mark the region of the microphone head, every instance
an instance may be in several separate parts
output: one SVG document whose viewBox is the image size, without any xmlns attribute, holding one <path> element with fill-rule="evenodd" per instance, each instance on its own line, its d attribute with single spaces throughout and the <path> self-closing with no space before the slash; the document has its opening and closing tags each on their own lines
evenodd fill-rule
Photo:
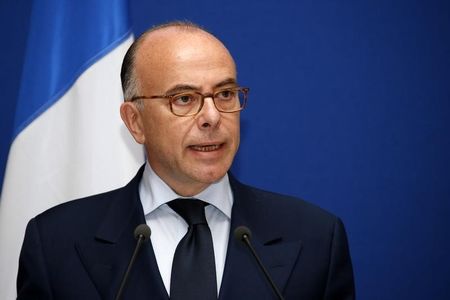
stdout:
<svg viewBox="0 0 450 300">
<path fill-rule="evenodd" d="M 134 232 L 134 236 L 137 240 L 138 239 L 141 237 L 143 238 L 143 241 L 145 241 L 149 239 L 151 234 L 151 230 L 149 226 L 146 224 L 141 224 L 137 226 Z"/>
<path fill-rule="evenodd" d="M 249 228 L 245 226 L 238 226 L 234 231 L 234 236 L 238 241 L 242 241 L 246 238 L 248 238 L 250 240 L 252 236 Z"/>
</svg>

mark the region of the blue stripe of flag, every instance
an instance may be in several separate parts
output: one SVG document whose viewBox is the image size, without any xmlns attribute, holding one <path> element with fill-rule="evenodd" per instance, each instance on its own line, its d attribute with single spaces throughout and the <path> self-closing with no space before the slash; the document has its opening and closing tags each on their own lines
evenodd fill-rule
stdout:
<svg viewBox="0 0 450 300">
<path fill-rule="evenodd" d="M 13 139 L 28 125 L 62 96 L 82 73 L 100 58 L 118 45 L 131 34 L 128 16 L 128 4 L 126 0 L 35 0 L 32 9 L 30 27 L 18 101 L 17 103 L 13 135 Z"/>
</svg>

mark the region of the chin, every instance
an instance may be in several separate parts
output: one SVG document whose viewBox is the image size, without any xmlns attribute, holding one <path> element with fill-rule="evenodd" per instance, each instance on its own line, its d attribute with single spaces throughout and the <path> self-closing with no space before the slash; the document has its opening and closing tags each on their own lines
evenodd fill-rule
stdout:
<svg viewBox="0 0 450 300">
<path fill-rule="evenodd" d="M 223 169 L 219 170 L 200 170 L 194 174 L 193 174 L 197 181 L 207 184 L 211 184 L 219 180 L 227 173 L 228 169 Z"/>
</svg>

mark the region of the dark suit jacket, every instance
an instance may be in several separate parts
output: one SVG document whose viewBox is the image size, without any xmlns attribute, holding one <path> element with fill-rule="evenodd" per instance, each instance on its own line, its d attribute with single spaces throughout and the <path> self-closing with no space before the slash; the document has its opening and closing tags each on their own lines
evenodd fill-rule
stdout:
<svg viewBox="0 0 450 300">
<path fill-rule="evenodd" d="M 248 250 L 233 238 L 233 229 L 243 224 L 252 230 L 254 246 L 272 277 L 286 299 L 354 299 L 353 275 L 346 235 L 342 222 L 336 217 L 302 200 L 271 193 L 243 185 L 230 176 L 234 199 L 231 222 L 231 233 L 219 299 L 277 299 Z M 50 209 L 31 220 L 28 225 L 20 256 L 18 280 L 17 279 L 18 299 L 113 299 L 136 245 L 133 232 L 137 225 L 145 222 L 138 191 L 138 185 L 142 175 L 143 167 L 134 178 L 126 187 L 105 193 L 69 202 Z M 156 262 L 151 243 L 145 243 L 132 270 L 122 299 L 168 299 Z"/>
</svg>

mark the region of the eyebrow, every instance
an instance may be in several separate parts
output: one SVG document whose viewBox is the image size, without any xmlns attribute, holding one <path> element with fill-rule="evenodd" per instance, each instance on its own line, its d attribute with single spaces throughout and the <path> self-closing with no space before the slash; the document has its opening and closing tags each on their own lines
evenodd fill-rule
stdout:
<svg viewBox="0 0 450 300">
<path fill-rule="evenodd" d="M 168 90 L 165 94 L 168 95 L 172 95 L 181 92 L 190 91 L 194 91 L 198 90 L 198 87 L 192 85 L 182 84 L 178 84 Z"/>
<path fill-rule="evenodd" d="M 215 89 L 218 88 L 229 85 L 236 85 L 237 83 L 235 78 L 230 78 L 226 79 L 220 82 L 214 86 Z"/>
<path fill-rule="evenodd" d="M 186 84 L 178 84 L 166 91 L 165 95 L 171 95 L 182 92 L 189 91 L 197 91 L 201 89 L 198 86 Z M 218 83 L 214 86 L 214 89 L 220 88 L 229 85 L 235 85 L 237 84 L 236 79 L 232 78 L 228 78 Z"/>
</svg>

